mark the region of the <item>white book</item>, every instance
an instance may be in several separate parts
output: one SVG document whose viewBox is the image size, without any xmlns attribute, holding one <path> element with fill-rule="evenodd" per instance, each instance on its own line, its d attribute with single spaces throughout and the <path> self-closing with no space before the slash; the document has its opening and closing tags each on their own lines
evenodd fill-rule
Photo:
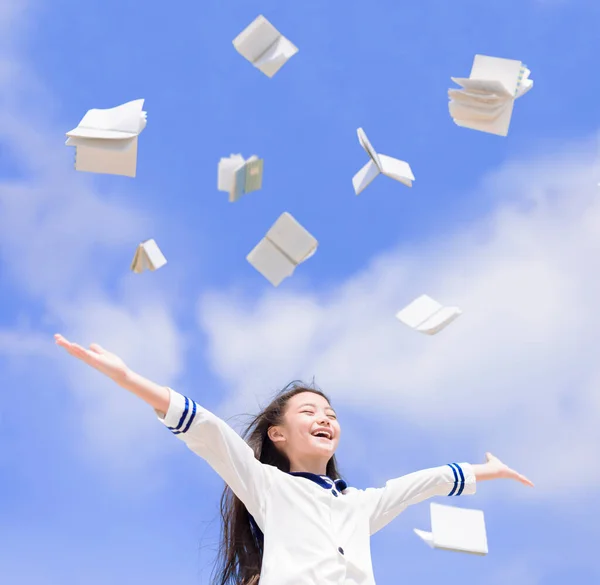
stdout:
<svg viewBox="0 0 600 585">
<path fill-rule="evenodd" d="M 424 334 L 432 335 L 437 334 L 463 313 L 458 307 L 445 307 L 427 295 L 421 295 L 396 314 L 396 318 L 409 327 Z"/>
<path fill-rule="evenodd" d="M 492 57 L 476 54 L 469 78 L 450 78 L 456 83 L 461 86 L 460 90 L 449 90 L 449 112 L 455 123 L 460 126 L 501 136 L 507 136 L 510 125 L 515 100 L 523 95 L 533 87 L 533 81 L 528 79 L 530 71 L 521 61 Z"/>
<path fill-rule="evenodd" d="M 165 265 L 167 261 L 153 238 L 139 244 L 136 250 L 131 266 L 131 270 L 136 273 L 140 273 L 146 270 L 154 271 Z"/>
<path fill-rule="evenodd" d="M 298 48 L 285 37 L 263 16 L 260 15 L 234 39 L 233 44 L 237 51 L 257 68 L 271 79 L 287 61 L 298 52 Z"/>
<path fill-rule="evenodd" d="M 248 262 L 266 278 L 273 286 L 277 286 L 286 278 L 292 275 L 297 266 L 312 256 L 317 250 L 318 242 L 306 229 L 295 220 L 291 214 L 284 212 L 277 220 L 269 230 L 266 235 L 252 251 L 247 256 Z"/>
<path fill-rule="evenodd" d="M 411 187 L 415 178 L 408 163 L 376 152 L 362 128 L 358 128 L 357 133 L 360 144 L 369 156 L 370 160 L 354 176 L 352 180 L 353 186 L 357 196 L 380 174 L 381 174 L 398 181 L 409 187 Z"/>
<path fill-rule="evenodd" d="M 431 532 L 414 529 L 415 533 L 431 548 L 481 555 L 485 555 L 489 552 L 483 511 L 430 503 Z"/>
<path fill-rule="evenodd" d="M 144 99 L 138 99 L 110 109 L 93 109 L 88 111 L 79 123 L 77 127 L 66 133 L 67 138 L 66 145 L 75 147 L 75 169 L 79 171 L 135 177 L 137 168 L 137 148 L 138 136 L 146 126 L 147 120 L 147 114 L 143 109 Z"/>
<path fill-rule="evenodd" d="M 241 198 L 243 195 L 261 189 L 262 183 L 264 161 L 256 156 L 252 156 L 246 160 L 239 154 L 233 154 L 228 158 L 221 158 L 218 167 L 218 190 L 222 191 L 229 192 L 229 201 L 234 202 Z"/>
</svg>

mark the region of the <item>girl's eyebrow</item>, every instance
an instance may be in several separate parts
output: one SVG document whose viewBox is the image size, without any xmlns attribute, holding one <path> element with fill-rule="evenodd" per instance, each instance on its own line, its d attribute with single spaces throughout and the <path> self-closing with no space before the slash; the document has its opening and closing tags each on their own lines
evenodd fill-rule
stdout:
<svg viewBox="0 0 600 585">
<path fill-rule="evenodd" d="M 316 409 L 318 407 L 313 403 L 306 403 L 301 405 L 297 408 L 302 408 L 308 406 Z M 329 406 L 324 409 L 326 410 L 330 410 L 334 412 L 335 414 L 335 410 L 330 406 Z"/>
</svg>

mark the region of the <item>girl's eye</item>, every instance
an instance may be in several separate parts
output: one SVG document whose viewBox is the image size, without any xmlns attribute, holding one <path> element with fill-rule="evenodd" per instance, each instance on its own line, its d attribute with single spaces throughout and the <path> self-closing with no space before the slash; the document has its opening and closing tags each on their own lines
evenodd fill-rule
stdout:
<svg viewBox="0 0 600 585">
<path fill-rule="evenodd" d="M 329 419 L 330 418 L 334 420 L 338 419 L 337 418 L 337 416 L 333 415 L 329 415 Z"/>
<path fill-rule="evenodd" d="M 301 412 L 304 413 L 312 415 L 315 414 L 311 411 L 306 410 Z"/>
</svg>

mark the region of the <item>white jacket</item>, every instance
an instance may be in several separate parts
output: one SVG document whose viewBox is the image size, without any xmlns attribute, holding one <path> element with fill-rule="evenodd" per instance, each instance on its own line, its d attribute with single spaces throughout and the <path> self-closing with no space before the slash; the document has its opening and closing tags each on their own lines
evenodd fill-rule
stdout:
<svg viewBox="0 0 600 585">
<path fill-rule="evenodd" d="M 170 389 L 170 404 L 166 415 L 157 411 L 158 418 L 195 453 L 207 461 L 245 505 L 264 535 L 264 549 L 260 585 L 374 585 L 370 548 L 370 536 L 385 526 L 409 506 L 434 496 L 454 496 L 475 494 L 476 481 L 469 463 L 452 464 L 419 471 L 387 482 L 385 487 L 362 490 L 346 486 L 345 482 L 307 473 L 295 474 L 286 473 L 258 461 L 249 445 L 226 423 L 190 399 Z"/>
</svg>

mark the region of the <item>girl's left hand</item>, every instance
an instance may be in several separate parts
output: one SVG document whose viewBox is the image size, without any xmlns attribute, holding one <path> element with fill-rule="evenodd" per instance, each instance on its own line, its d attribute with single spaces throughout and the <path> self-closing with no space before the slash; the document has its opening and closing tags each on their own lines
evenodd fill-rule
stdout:
<svg viewBox="0 0 600 585">
<path fill-rule="evenodd" d="M 503 478 L 516 480 L 525 485 L 533 487 L 534 485 L 528 478 L 512 469 L 490 453 L 486 453 L 486 463 L 479 466 L 483 473 L 481 479 L 496 479 Z"/>
</svg>

